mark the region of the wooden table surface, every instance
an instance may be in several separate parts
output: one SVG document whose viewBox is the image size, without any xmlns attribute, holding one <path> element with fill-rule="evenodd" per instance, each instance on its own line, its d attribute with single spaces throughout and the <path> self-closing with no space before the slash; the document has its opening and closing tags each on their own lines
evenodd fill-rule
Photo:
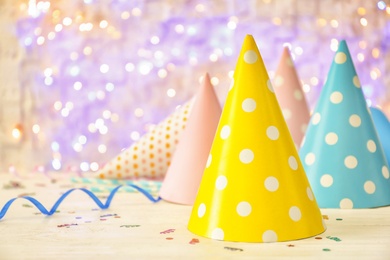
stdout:
<svg viewBox="0 0 390 260">
<path fill-rule="evenodd" d="M 139 193 L 121 192 L 116 194 L 109 209 L 101 211 L 88 196 L 80 191 L 76 191 L 66 198 L 54 215 L 45 217 L 28 201 L 21 199 L 16 200 L 0 223 L 0 259 L 106 259 L 110 258 L 117 259 L 318 259 L 390 259 L 390 207 L 371 209 L 348 210 L 326 209 L 321 210 L 327 226 L 326 232 L 315 237 L 296 241 L 273 243 L 241 243 L 217 241 L 195 235 L 187 230 L 187 224 L 191 210 L 190 206 L 177 205 L 162 201 L 155 204 Z M 47 208 L 51 208 L 62 193 L 73 187 L 81 187 L 89 185 L 72 183 L 69 177 L 63 175 L 53 184 L 48 177 L 35 174 L 27 177 L 18 177 L 8 174 L 0 174 L 0 208 L 11 198 L 24 194 L 28 194 L 42 202 Z M 104 202 L 106 193 L 97 193 Z"/>
</svg>

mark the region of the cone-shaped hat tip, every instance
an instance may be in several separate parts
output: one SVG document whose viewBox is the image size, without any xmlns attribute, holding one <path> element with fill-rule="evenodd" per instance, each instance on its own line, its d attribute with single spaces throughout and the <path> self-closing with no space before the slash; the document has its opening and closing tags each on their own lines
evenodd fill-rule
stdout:
<svg viewBox="0 0 390 260">
<path fill-rule="evenodd" d="M 344 49 L 348 48 L 347 45 L 346 40 L 345 39 L 341 39 L 339 43 L 339 45 L 338 49 L 341 50 L 339 49 Z"/>
<path fill-rule="evenodd" d="M 211 82 L 210 81 L 210 77 L 209 73 L 206 72 L 203 77 L 203 83 Z"/>
<path fill-rule="evenodd" d="M 256 44 L 253 36 L 249 34 L 247 34 L 244 40 L 244 42 L 251 42 L 255 47 Z"/>
</svg>

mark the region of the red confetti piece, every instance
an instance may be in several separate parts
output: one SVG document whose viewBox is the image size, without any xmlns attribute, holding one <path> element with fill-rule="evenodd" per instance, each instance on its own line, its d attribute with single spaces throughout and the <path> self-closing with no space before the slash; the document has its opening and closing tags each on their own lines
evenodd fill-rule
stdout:
<svg viewBox="0 0 390 260">
<path fill-rule="evenodd" d="M 5 189 L 24 188 L 24 186 L 19 182 L 14 181 L 10 181 L 9 184 L 4 184 L 3 187 Z"/>
<path fill-rule="evenodd" d="M 57 227 L 65 227 L 76 226 L 79 224 L 59 224 L 61 225 L 57 225 Z"/>
<path fill-rule="evenodd" d="M 194 238 L 188 243 L 191 244 L 195 244 L 199 243 L 199 239 Z"/>
<path fill-rule="evenodd" d="M 171 233 L 175 231 L 175 229 L 170 229 L 160 232 L 160 234 L 164 234 Z"/>
</svg>

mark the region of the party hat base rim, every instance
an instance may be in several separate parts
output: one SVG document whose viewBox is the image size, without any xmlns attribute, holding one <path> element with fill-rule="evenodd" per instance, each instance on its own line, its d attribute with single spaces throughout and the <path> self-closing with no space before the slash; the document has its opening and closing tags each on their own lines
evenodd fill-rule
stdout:
<svg viewBox="0 0 390 260">
<path fill-rule="evenodd" d="M 327 229 L 325 226 L 322 231 L 318 232 L 319 233 L 315 232 L 314 234 L 301 237 L 297 238 L 293 238 L 278 240 L 270 242 L 265 242 L 262 240 L 253 240 L 251 241 L 247 240 L 243 240 L 223 239 L 217 239 L 213 238 L 210 236 L 202 234 L 200 234 L 191 230 L 190 227 L 187 227 L 188 230 L 192 233 L 199 236 L 217 241 L 227 242 L 246 243 L 270 243 L 287 242 L 296 241 L 300 240 L 307 239 L 323 234 Z"/>
<path fill-rule="evenodd" d="M 177 200 L 169 198 L 169 196 L 162 195 L 160 191 L 159 196 L 162 200 L 163 200 L 168 203 L 184 206 L 192 206 L 193 204 L 193 202 L 191 203 L 188 202 L 183 200 Z"/>
<path fill-rule="evenodd" d="M 383 205 L 367 206 L 355 206 L 352 208 L 341 208 L 340 206 L 336 207 L 328 206 L 321 206 L 320 209 L 333 209 L 346 210 L 363 209 L 376 209 L 381 208 L 390 207 L 390 202 L 387 203 Z M 319 201 L 318 204 L 321 204 Z M 318 199 L 317 200 L 318 202 Z"/>
<path fill-rule="evenodd" d="M 325 192 L 326 188 L 322 186 L 318 185 L 311 185 L 312 189 L 317 191 L 316 200 L 318 204 L 320 209 L 368 209 L 386 207 L 390 206 L 390 189 L 385 189 L 381 191 L 376 191 L 371 194 L 366 191 L 367 197 L 362 197 L 360 193 L 356 194 L 345 194 L 346 187 L 342 192 L 338 192 L 334 188 L 330 193 L 335 197 L 329 198 Z M 385 182 L 381 183 L 381 178 L 371 178 L 372 182 L 376 183 L 376 187 L 378 187 L 378 184 L 385 185 Z M 358 184 L 355 185 L 354 182 L 349 181 L 352 187 L 358 187 Z M 313 177 L 309 178 L 310 181 L 315 182 L 315 180 Z M 389 180 L 384 179 L 385 181 Z"/>
</svg>

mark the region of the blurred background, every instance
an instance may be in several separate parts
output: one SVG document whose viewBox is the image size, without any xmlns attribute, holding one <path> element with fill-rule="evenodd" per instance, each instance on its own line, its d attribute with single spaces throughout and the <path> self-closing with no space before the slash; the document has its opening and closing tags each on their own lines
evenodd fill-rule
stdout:
<svg viewBox="0 0 390 260">
<path fill-rule="evenodd" d="M 193 96 L 204 73 L 209 72 L 222 105 L 227 92 L 244 36 L 251 33 L 256 40 L 269 74 L 272 79 L 284 46 L 290 47 L 309 105 L 313 110 L 340 39 L 347 40 L 368 105 L 383 107 L 384 113 L 390 114 L 390 0 L 320 0 L 134 0 L 0 0 L 0 171 L 18 172 L 33 171 L 84 172 L 97 171 L 102 165 L 138 139 L 144 133 Z"/>
</svg>

